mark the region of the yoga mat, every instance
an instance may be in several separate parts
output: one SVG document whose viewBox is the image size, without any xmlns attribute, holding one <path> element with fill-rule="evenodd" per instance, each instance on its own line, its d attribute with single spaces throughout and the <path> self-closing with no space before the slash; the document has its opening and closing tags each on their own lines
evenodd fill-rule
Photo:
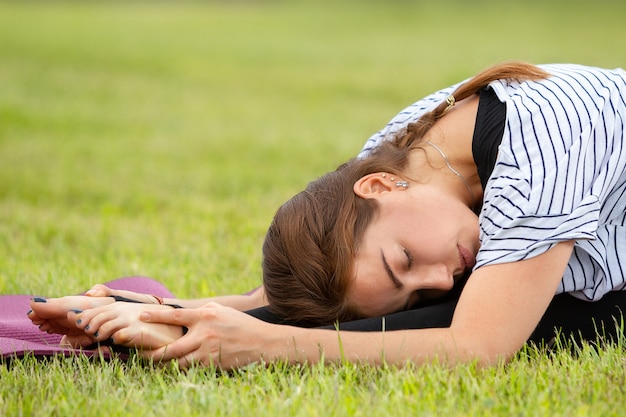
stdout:
<svg viewBox="0 0 626 417">
<path fill-rule="evenodd" d="M 1 295 L 0 300 L 0 354 L 4 357 L 22 357 L 28 354 L 36 356 L 50 356 L 60 354 L 65 356 L 80 354 L 92 357 L 101 355 L 97 350 L 78 350 L 59 346 L 61 335 L 48 334 L 39 330 L 28 318 L 26 314 L 30 308 L 30 299 L 34 296 L 28 295 Z M 105 283 L 109 288 L 152 294 L 168 298 L 174 297 L 167 288 L 156 280 L 146 277 L 136 276 L 121 278 Z M 110 355 L 103 354 L 104 358 Z"/>
</svg>

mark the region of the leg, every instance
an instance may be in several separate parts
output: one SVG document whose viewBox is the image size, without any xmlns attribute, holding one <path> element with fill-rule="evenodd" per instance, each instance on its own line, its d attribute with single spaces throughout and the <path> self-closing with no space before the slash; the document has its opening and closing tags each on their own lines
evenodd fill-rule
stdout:
<svg viewBox="0 0 626 417">
<path fill-rule="evenodd" d="M 436 328 L 448 327 L 451 323 L 455 308 L 458 300 L 451 300 L 445 302 L 387 315 L 382 317 L 369 318 L 341 323 L 337 326 L 340 330 L 357 331 L 389 331 L 407 329 Z M 334 329 L 335 325 L 330 325 L 323 328 Z"/>
<path fill-rule="evenodd" d="M 387 331 L 407 329 L 446 327 L 450 325 L 456 304 L 457 298 L 440 303 L 379 317 L 369 318 L 347 322 L 343 322 L 339 324 L 339 329 L 351 331 L 382 331 L 383 329 Z M 297 323 L 292 323 L 273 314 L 266 307 L 263 307 L 245 312 L 255 317 L 266 322 L 278 324 L 286 324 L 297 325 Z M 334 325 L 321 326 L 321 328 L 334 329 Z"/>
<path fill-rule="evenodd" d="M 609 341 L 616 341 L 623 330 L 620 326 L 626 307 L 626 291 L 608 293 L 600 300 L 596 302 L 589 302 L 577 299 L 567 294 L 562 294 L 555 296 L 529 340 L 536 343 L 549 343 L 558 335 L 576 340 L 597 341 L 599 335 Z M 372 331 L 448 327 L 451 323 L 457 300 L 453 298 L 438 304 L 422 307 L 385 316 L 340 323 L 338 327 L 342 330 L 353 331 Z M 252 316 L 268 322 L 280 324 L 293 324 L 273 314 L 265 307 L 246 312 Z M 328 329 L 335 329 L 334 324 L 321 327 Z"/>
<path fill-rule="evenodd" d="M 597 341 L 599 336 L 608 341 L 616 341 L 624 329 L 620 327 L 626 307 L 626 291 L 616 291 L 607 294 L 600 300 L 595 303 L 577 299 L 567 294 L 562 294 L 555 296 L 533 334 L 529 337 L 531 342 L 549 342 L 559 335 L 570 340 L 580 341 L 584 340 L 593 342 Z"/>
<path fill-rule="evenodd" d="M 561 294 L 554 297 L 546 312 L 528 341 L 538 343 L 550 343 L 557 335 L 578 341 L 584 340 L 594 342 L 600 337 L 607 341 L 617 341 L 623 331 L 621 325 L 626 307 L 626 291 L 608 293 L 600 300 L 596 302 L 589 302 L 577 299 L 567 294 Z M 339 324 L 339 329 L 353 331 L 376 331 L 389 330 L 447 327 L 451 324 L 457 300 L 453 299 L 442 303 L 380 317 L 360 320 Z M 326 326 L 327 329 L 335 326 Z"/>
<path fill-rule="evenodd" d="M 433 301 L 429 304 L 422 305 L 409 310 L 391 314 L 381 317 L 375 317 L 339 323 L 339 329 L 349 331 L 387 331 L 409 329 L 432 328 L 438 328 L 449 327 L 451 323 L 455 308 L 463 288 L 464 281 L 444 297 L 438 300 Z M 266 306 L 245 312 L 263 321 L 277 324 L 282 324 L 306 327 L 275 315 Z M 323 326 L 318 328 L 331 329 L 337 328 L 334 324 Z"/>
</svg>

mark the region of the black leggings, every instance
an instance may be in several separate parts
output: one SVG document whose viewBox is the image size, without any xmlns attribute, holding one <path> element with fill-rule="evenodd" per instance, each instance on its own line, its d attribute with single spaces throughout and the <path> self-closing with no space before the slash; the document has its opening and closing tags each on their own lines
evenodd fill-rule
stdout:
<svg viewBox="0 0 626 417">
<path fill-rule="evenodd" d="M 621 331 L 622 312 L 626 310 L 626 291 L 609 293 L 598 302 L 589 302 L 577 299 L 567 294 L 562 294 L 555 296 L 529 340 L 536 343 L 549 343 L 558 335 L 576 340 L 596 341 L 599 334 L 606 340 L 615 340 Z M 379 317 L 364 319 L 342 323 L 338 326 L 340 330 L 353 331 L 389 331 L 407 329 L 436 328 L 448 327 L 451 323 L 458 296 L 440 303 Z M 279 324 L 293 324 L 274 315 L 265 306 L 246 313 L 264 321 Z M 336 329 L 334 325 L 320 327 L 328 329 Z"/>
</svg>

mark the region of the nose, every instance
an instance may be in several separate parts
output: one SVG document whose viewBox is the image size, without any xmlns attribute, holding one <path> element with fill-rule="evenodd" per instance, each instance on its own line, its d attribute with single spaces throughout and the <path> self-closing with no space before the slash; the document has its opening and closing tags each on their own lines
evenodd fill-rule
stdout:
<svg viewBox="0 0 626 417">
<path fill-rule="evenodd" d="M 452 274 L 446 266 L 442 264 L 440 265 L 433 265 L 414 272 L 416 272 L 411 278 L 410 282 L 411 290 L 415 291 L 418 290 L 433 290 L 450 291 L 454 286 L 454 278 Z"/>
</svg>

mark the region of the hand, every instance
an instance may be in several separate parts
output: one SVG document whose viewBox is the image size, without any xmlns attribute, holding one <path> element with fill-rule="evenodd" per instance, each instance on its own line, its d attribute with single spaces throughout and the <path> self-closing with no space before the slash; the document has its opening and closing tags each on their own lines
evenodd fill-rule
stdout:
<svg viewBox="0 0 626 417">
<path fill-rule="evenodd" d="M 186 335 L 162 348 L 151 351 L 142 351 L 143 356 L 158 361 L 177 359 L 181 367 L 185 368 L 195 364 L 199 364 L 207 366 L 214 365 L 223 369 L 231 369 L 262 360 L 272 360 L 269 349 L 277 328 L 282 327 L 263 322 L 237 310 L 214 303 L 209 303 L 202 307 L 194 309 L 183 309 L 152 311 L 143 312 L 140 316 L 140 320 L 149 323 L 157 323 L 187 327 L 188 331 Z"/>
</svg>

